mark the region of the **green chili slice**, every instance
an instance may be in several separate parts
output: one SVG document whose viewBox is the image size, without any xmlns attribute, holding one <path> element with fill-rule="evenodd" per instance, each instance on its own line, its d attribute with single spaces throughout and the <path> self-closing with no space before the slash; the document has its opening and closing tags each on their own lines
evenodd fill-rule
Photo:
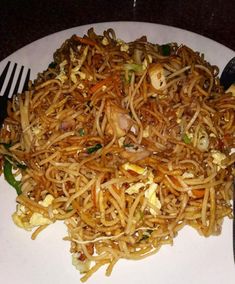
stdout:
<svg viewBox="0 0 235 284">
<path fill-rule="evenodd" d="M 12 172 L 12 164 L 6 159 L 4 159 L 4 164 L 3 169 L 5 180 L 13 187 L 14 187 L 18 195 L 20 195 L 22 193 L 21 189 L 20 182 L 16 180 Z"/>
<path fill-rule="evenodd" d="M 87 153 L 90 154 L 94 152 L 95 152 L 101 148 L 102 148 L 102 145 L 99 143 L 95 144 L 97 145 L 87 148 Z"/>
</svg>

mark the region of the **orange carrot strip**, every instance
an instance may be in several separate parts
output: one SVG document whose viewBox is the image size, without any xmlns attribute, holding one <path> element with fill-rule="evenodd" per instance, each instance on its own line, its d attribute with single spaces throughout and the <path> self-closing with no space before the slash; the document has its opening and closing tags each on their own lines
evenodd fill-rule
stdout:
<svg viewBox="0 0 235 284">
<path fill-rule="evenodd" d="M 113 77 L 108 77 L 100 81 L 90 88 L 90 93 L 94 94 L 92 93 L 94 93 L 103 86 L 108 83 L 112 81 Z"/>
<path fill-rule="evenodd" d="M 88 45 L 93 46 L 97 45 L 97 43 L 93 41 L 88 38 L 82 38 L 78 36 L 76 36 L 76 39 L 82 43 Z"/>
<path fill-rule="evenodd" d="M 193 190 L 192 191 L 193 195 L 198 198 L 200 198 L 204 196 L 205 192 L 205 190 L 203 189 L 195 189 Z"/>
</svg>

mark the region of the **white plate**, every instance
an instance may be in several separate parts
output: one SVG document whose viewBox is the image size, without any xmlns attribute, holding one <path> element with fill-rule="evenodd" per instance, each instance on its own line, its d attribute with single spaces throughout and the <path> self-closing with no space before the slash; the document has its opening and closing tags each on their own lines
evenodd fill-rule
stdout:
<svg viewBox="0 0 235 284">
<path fill-rule="evenodd" d="M 172 284 L 176 283 L 185 284 L 206 284 L 210 283 L 217 284 L 225 283 L 230 284 L 234 283 L 235 275 L 232 247 L 232 220 L 225 219 L 223 226 L 222 234 L 218 237 L 205 238 L 198 235 L 196 231 L 187 227 L 183 229 L 175 239 L 173 247 L 167 246 L 162 247 L 158 254 L 140 261 L 121 261 L 116 265 L 110 278 L 104 276 L 104 268 L 97 272 L 88 282 L 99 284 L 133 283 L 137 284 L 146 283 Z M 67 283 L 65 284 L 79 283 L 80 273 L 72 266 L 68 243 L 61 238 L 66 235 L 66 229 L 63 223 L 54 224 L 40 234 L 34 242 L 30 238 L 30 233 L 16 227 L 11 220 L 11 215 L 15 209 L 15 191 L 0 177 L 0 271 L 1 283 L 34 284 Z M 172 27 L 154 24 L 134 22 L 111 22 L 82 26 L 59 32 L 36 41 L 15 52 L 0 63 L 0 72 L 8 60 L 30 67 L 32 71 L 32 77 L 47 67 L 52 60 L 53 52 L 61 45 L 63 41 L 75 33 L 83 36 L 92 25 L 99 34 L 109 27 L 115 29 L 117 37 L 126 40 L 133 40 L 143 35 L 147 35 L 149 41 L 160 43 L 174 42 L 183 43 L 205 54 L 207 60 L 223 69 L 229 59 L 235 56 L 235 52 L 216 42 L 191 32 Z"/>
</svg>

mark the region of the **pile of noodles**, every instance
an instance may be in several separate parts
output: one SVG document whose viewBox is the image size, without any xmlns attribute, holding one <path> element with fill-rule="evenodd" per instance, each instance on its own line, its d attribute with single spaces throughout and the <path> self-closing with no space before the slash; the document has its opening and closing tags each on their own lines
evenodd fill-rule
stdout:
<svg viewBox="0 0 235 284">
<path fill-rule="evenodd" d="M 193 227 L 203 236 L 219 234 L 224 217 L 232 218 L 231 206 L 234 154 L 230 153 L 235 143 L 235 97 L 230 93 L 225 93 L 218 80 L 218 68 L 207 63 L 202 55 L 183 45 L 172 44 L 163 46 L 150 43 L 143 37 L 131 43 L 126 43 L 117 39 L 113 30 L 104 31 L 104 35 L 96 35 L 92 29 L 82 38 L 75 35 L 65 42 L 54 54 L 54 61 L 45 72 L 41 73 L 25 93 L 17 95 L 9 105 L 8 114 L 0 133 L 0 151 L 2 168 L 7 156 L 15 168 L 14 174 L 21 177 L 21 193 L 17 198 L 18 210 L 13 217 L 20 226 L 30 230 L 33 226 L 32 216 L 42 218 L 32 236 L 33 239 L 51 223 L 62 220 L 67 224 L 68 234 L 64 239 L 71 242 L 71 251 L 74 263 L 84 275 L 81 280 L 86 281 L 100 266 L 107 265 L 106 273 L 108 276 L 119 259 L 141 259 L 153 254 L 164 244 L 172 244 L 174 236 L 186 225 Z M 46 198 L 51 200 L 45 205 Z"/>
</svg>

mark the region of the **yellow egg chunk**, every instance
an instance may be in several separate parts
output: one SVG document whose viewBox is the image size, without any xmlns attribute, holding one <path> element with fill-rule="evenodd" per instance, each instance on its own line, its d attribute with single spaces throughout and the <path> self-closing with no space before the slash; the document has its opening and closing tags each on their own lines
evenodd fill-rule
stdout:
<svg viewBox="0 0 235 284">
<path fill-rule="evenodd" d="M 135 164 L 133 164 L 128 162 L 124 164 L 123 163 L 122 168 L 127 171 L 130 170 L 135 172 L 139 174 L 145 175 L 147 173 L 147 169 L 145 168 L 143 168 Z"/>
<path fill-rule="evenodd" d="M 149 187 L 145 192 L 145 198 L 148 199 L 149 203 L 151 204 L 158 209 L 161 209 L 161 204 L 159 199 L 157 198 L 156 193 L 158 185 L 155 183 L 151 183 Z M 153 208 L 150 208 L 150 213 L 155 216 L 157 215 L 156 209 L 155 211 Z"/>
<path fill-rule="evenodd" d="M 33 228 L 38 226 L 51 224 L 53 222 L 48 218 L 44 217 L 42 214 L 35 212 L 31 215 L 29 210 L 28 210 L 22 205 L 18 205 L 15 213 L 13 213 L 12 217 L 13 221 L 17 226 L 26 230 L 30 230 Z M 43 201 L 39 202 L 42 206 L 47 207 L 52 204 L 52 202 L 54 199 L 53 195 L 47 194 Z"/>
</svg>

